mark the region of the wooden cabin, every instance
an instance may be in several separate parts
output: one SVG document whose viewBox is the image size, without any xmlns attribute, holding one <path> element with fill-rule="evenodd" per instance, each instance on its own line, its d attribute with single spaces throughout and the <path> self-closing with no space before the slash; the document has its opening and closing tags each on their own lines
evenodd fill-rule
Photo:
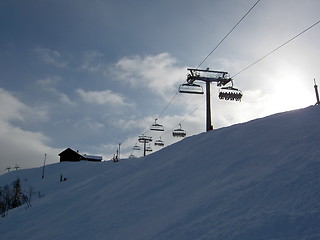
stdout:
<svg viewBox="0 0 320 240">
<path fill-rule="evenodd" d="M 89 161 L 100 162 L 102 161 L 102 156 L 96 156 L 92 155 L 80 154 L 76 151 L 70 148 L 67 148 L 62 152 L 58 154 L 60 157 L 60 162 L 68 161 L 73 162 L 75 162 L 83 160 Z"/>
</svg>

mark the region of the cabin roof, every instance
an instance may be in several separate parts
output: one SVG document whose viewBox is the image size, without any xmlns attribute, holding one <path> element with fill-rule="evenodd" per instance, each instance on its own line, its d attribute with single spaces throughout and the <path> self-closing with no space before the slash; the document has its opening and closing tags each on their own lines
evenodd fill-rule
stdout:
<svg viewBox="0 0 320 240">
<path fill-rule="evenodd" d="M 60 155 L 58 156 L 64 155 L 70 153 L 76 154 L 80 156 L 82 156 L 82 155 L 70 148 L 68 148 L 66 149 L 57 155 Z"/>
<path fill-rule="evenodd" d="M 57 155 L 61 156 L 60 157 L 64 155 L 69 155 L 71 154 L 75 156 L 79 157 L 80 160 L 87 160 L 98 161 L 102 161 L 102 156 L 90 155 L 85 154 L 81 154 L 76 151 L 72 150 L 74 149 L 68 148 L 66 149 Z"/>
</svg>

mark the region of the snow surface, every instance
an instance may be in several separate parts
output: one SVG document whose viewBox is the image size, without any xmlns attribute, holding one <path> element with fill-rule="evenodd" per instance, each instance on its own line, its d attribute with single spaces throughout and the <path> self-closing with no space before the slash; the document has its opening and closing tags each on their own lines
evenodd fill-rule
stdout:
<svg viewBox="0 0 320 240">
<path fill-rule="evenodd" d="M 13 171 L 0 177 L 0 186 L 11 182 L 19 177 L 25 190 L 31 186 L 45 196 L 39 198 L 35 195 L 31 201 L 32 207 L 26 210 L 24 206 L 9 211 L 9 216 L 0 219 L 1 240 L 13 239 L 48 240 L 64 239 L 86 240 L 115 239 L 119 240 L 170 239 L 181 240 L 196 239 L 251 240 L 320 240 L 320 120 L 320 106 L 312 106 L 307 108 L 278 114 L 186 138 L 179 142 L 143 158 L 122 160 L 118 163 L 110 162 L 88 162 L 84 161 L 76 163 L 66 162 L 48 165 L 45 171 L 45 178 L 41 180 L 42 168 Z M 60 174 L 68 179 L 64 182 L 60 182 Z"/>
</svg>

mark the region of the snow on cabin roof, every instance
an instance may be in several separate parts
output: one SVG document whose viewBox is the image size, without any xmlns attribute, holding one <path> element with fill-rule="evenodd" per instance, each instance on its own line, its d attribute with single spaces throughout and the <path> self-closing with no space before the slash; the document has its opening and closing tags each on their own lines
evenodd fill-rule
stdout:
<svg viewBox="0 0 320 240">
<path fill-rule="evenodd" d="M 83 154 L 82 156 L 87 159 L 97 160 L 101 161 L 102 160 L 102 156 L 89 155 Z"/>
</svg>

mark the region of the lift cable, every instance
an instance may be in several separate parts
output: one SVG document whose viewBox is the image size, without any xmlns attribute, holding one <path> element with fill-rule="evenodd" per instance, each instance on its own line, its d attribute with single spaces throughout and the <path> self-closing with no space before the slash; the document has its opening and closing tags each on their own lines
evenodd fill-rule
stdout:
<svg viewBox="0 0 320 240">
<path fill-rule="evenodd" d="M 241 73 L 245 71 L 262 60 L 270 55 L 281 48 L 301 35 L 309 30 L 315 26 L 320 23 L 320 20 L 318 21 L 301 32 L 290 39 L 273 50 L 257 60 L 242 70 L 231 77 L 232 78 L 233 78 Z"/>
<path fill-rule="evenodd" d="M 172 129 L 168 130 L 159 137 L 162 137 L 168 134 L 169 133 L 171 133 L 175 128 L 177 126 L 181 124 L 186 120 L 197 110 L 198 110 L 198 108 L 207 100 L 204 100 L 191 112 L 181 121 L 174 127 Z"/>
<path fill-rule="evenodd" d="M 315 26 L 320 23 L 320 20 L 318 21 L 301 32 L 290 39 L 284 43 L 282 44 L 278 47 L 262 57 L 241 71 L 231 77 L 232 78 L 233 78 L 243 72 L 257 63 L 270 55 L 281 48 L 301 35 L 309 30 Z M 205 101 L 205 99 L 201 104 L 196 107 L 187 117 L 180 122 L 180 125 L 183 122 L 193 114 Z M 167 132 L 163 134 L 164 135 L 168 134 L 167 133 Z"/>
<path fill-rule="evenodd" d="M 227 34 L 223 38 L 215 47 L 204 59 L 198 66 L 197 69 L 206 61 L 209 57 L 222 43 L 231 33 L 242 21 L 253 9 L 261 0 L 258 0 L 245 14 Z M 173 101 L 179 92 L 180 91 L 177 91 L 165 107 L 160 114 L 159 114 L 157 119 L 159 119 L 166 110 L 170 105 Z M 149 131 L 149 129 L 145 131 L 145 133 Z"/>
<path fill-rule="evenodd" d="M 209 57 L 220 45 L 231 33 L 242 21 L 252 10 L 260 1 L 261 0 L 258 0 L 246 13 L 236 24 L 226 35 L 215 47 L 203 60 L 197 67 L 196 69 L 198 69 Z"/>
<path fill-rule="evenodd" d="M 246 13 L 236 24 L 227 34 L 215 47 L 204 59 L 198 66 L 197 69 L 205 62 L 208 58 L 222 43 L 231 33 L 242 21 L 253 9 L 261 0 L 258 0 Z M 180 91 L 177 91 L 172 98 L 165 107 L 159 115 L 158 118 L 162 117 L 161 116 L 166 110 L 172 102 L 178 93 Z"/>
<path fill-rule="evenodd" d="M 189 113 L 190 114 L 186 116 L 180 123 L 181 124 L 182 123 L 187 119 L 197 110 L 198 110 L 198 108 L 207 100 L 203 100 L 193 111 Z"/>
<path fill-rule="evenodd" d="M 236 24 L 227 34 L 216 46 L 204 59 L 198 66 L 197 68 L 199 68 L 209 57 L 222 43 L 231 33 L 242 21 L 253 9 L 261 0 L 258 0 L 246 13 Z M 179 92 L 180 91 L 177 91 L 165 107 L 158 116 L 159 119 L 173 101 Z M 194 113 L 205 101 L 203 101 L 200 105 L 189 114 L 185 119 L 180 122 L 181 123 L 184 121 Z M 145 132 L 145 135 L 149 130 L 151 129 L 147 129 Z M 165 135 L 170 131 L 168 131 L 163 134 L 164 135 Z"/>
<path fill-rule="evenodd" d="M 175 95 L 173 96 L 166 106 L 158 116 L 159 119 L 161 116 L 169 106 L 172 102 L 176 96 L 179 92 L 180 91 L 176 91 Z"/>
<path fill-rule="evenodd" d="M 162 111 L 158 116 L 156 119 L 159 119 L 161 116 L 169 106 L 172 102 L 179 92 L 180 91 L 176 91 L 176 93 L 174 95 Z M 144 131 L 144 135 L 148 135 L 147 134 L 150 130 L 151 132 L 150 128 L 148 128 Z"/>
<path fill-rule="evenodd" d="M 162 111 L 158 116 L 156 119 L 156 120 L 160 118 L 161 116 L 169 106 L 172 102 L 176 96 L 179 92 L 180 91 L 177 91 L 165 107 Z M 145 136 L 150 130 L 150 128 L 147 128 L 144 132 Z"/>
<path fill-rule="evenodd" d="M 319 20 L 307 28 L 276 48 L 262 57 L 257 60 L 242 70 L 232 76 L 231 78 L 233 78 L 238 75 L 245 71 L 262 60 L 278 50 L 284 46 L 300 36 L 306 32 L 320 23 L 320 20 Z M 218 47 L 226 38 L 248 14 L 260 1 L 261 0 L 258 0 L 249 10 L 229 32 L 219 43 L 207 56 L 198 66 L 197 68 L 199 68 L 207 59 Z M 161 113 L 160 112 L 159 117 L 162 115 L 172 102 L 178 93 L 178 90 L 168 103 Z M 205 101 L 203 101 L 186 117 L 180 122 L 180 124 L 190 117 Z M 171 129 L 162 134 L 161 137 L 172 131 L 174 129 Z"/>
</svg>

